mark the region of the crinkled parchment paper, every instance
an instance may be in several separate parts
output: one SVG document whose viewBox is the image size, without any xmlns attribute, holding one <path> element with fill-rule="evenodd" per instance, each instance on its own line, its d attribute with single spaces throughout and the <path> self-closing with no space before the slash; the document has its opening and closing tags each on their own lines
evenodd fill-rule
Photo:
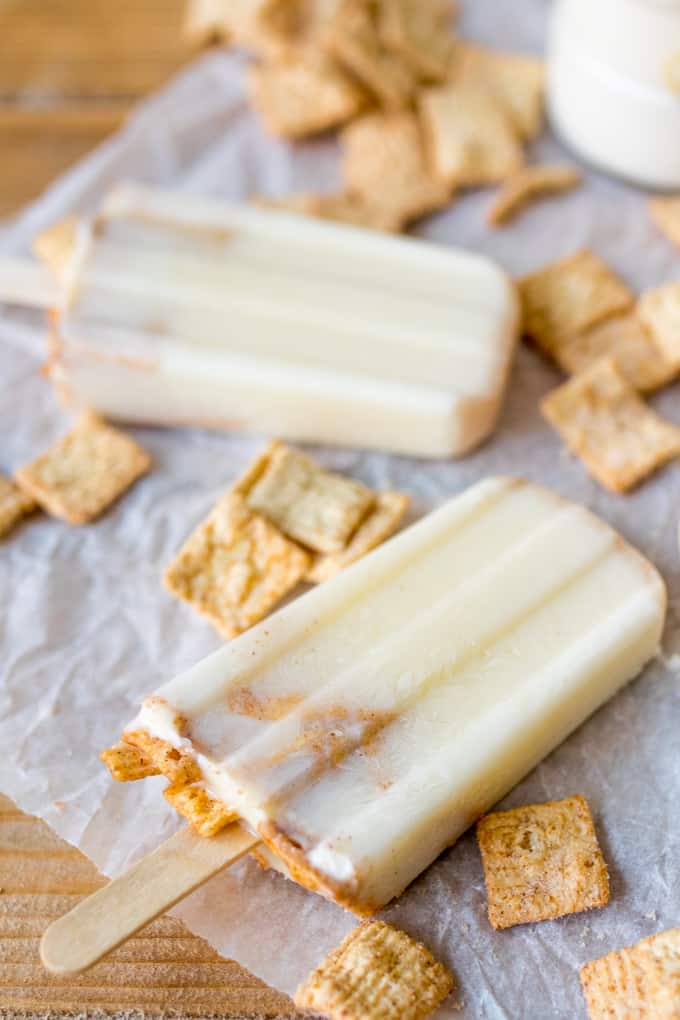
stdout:
<svg viewBox="0 0 680 1020">
<path fill-rule="evenodd" d="M 487 922 L 481 861 L 471 834 L 464 837 L 384 913 L 386 918 L 420 936 L 457 974 L 462 1012 L 448 1005 L 440 1015 L 473 1018 L 585 1017 L 577 976 L 580 963 L 680 921 L 680 754 L 680 680 L 669 659 L 680 648 L 676 533 L 680 509 L 680 464 L 673 465 L 628 498 L 612 498 L 592 482 L 538 415 L 538 400 L 560 377 L 531 351 L 521 350 L 497 436 L 464 461 L 431 463 L 341 449 L 313 450 L 326 465 L 380 486 L 392 485 L 411 492 L 422 512 L 493 471 L 526 475 L 588 505 L 622 531 L 660 567 L 671 589 L 669 621 L 661 660 L 577 732 L 506 798 L 508 806 L 583 792 L 593 807 L 612 878 L 612 903 L 602 911 L 494 934 Z M 177 822 L 161 796 L 162 780 L 122 786 L 112 783 L 97 759 L 97 751 L 113 741 L 143 695 L 218 646 L 218 638 L 200 618 L 163 591 L 159 574 L 188 531 L 259 448 L 262 440 L 192 431 L 143 429 L 136 435 L 154 456 L 155 470 L 101 521 L 80 531 L 44 517 L 31 520 L 0 547 L 2 655 L 0 697 L 0 788 L 89 855 L 106 874 L 115 875 L 171 833 Z M 91 208 L 110 184 L 125 177 L 233 198 L 334 184 L 337 152 L 328 140 L 292 148 L 264 137 L 243 100 L 241 57 L 209 54 L 139 108 L 124 130 L 53 186 L 43 198 L 0 232 L 0 251 L 24 251 L 35 232 L 72 208 Z M 583 245 L 591 245 L 639 288 L 680 276 L 680 257 L 650 224 L 642 193 L 589 172 L 586 186 L 561 200 L 543 203 L 505 230 L 491 234 L 483 224 L 489 193 L 473 194 L 422 227 L 424 237 L 492 254 L 512 273 L 521 273 Z M 288 993 L 355 922 L 343 911 L 246 861 L 206 886 L 177 909 L 193 930 L 272 984 Z M 40 372 L 43 327 L 37 316 L 4 309 L 0 315 L 0 470 L 10 471 L 42 449 L 67 424 Z M 465 27 L 479 38 L 505 46 L 541 51 L 547 5 L 539 0 L 468 0 Z M 680 424 L 677 384 L 653 402 Z M 562 158 L 558 144 L 546 136 L 536 147 L 535 157 Z"/>
</svg>

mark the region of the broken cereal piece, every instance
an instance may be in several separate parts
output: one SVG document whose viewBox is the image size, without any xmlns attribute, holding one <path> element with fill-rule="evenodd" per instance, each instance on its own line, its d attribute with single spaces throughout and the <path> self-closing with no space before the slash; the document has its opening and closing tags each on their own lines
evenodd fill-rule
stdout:
<svg viewBox="0 0 680 1020">
<path fill-rule="evenodd" d="M 284 595 L 291 591 L 304 575 L 309 563 L 309 555 L 262 516 L 250 509 L 238 493 L 232 492 L 223 496 L 205 521 L 195 529 L 168 568 L 164 578 L 166 586 L 172 594 L 188 603 L 215 626 L 228 639 L 233 638 L 263 618 Z"/>
<path fill-rule="evenodd" d="M 680 367 L 668 361 L 635 311 L 609 318 L 577 334 L 558 339 L 552 355 L 563 370 L 569 374 L 574 375 L 587 369 L 604 357 L 614 357 L 623 376 L 639 392 L 651 392 L 671 382 L 678 373 Z"/>
<path fill-rule="evenodd" d="M 368 229 L 396 232 L 402 229 L 403 224 L 402 217 L 375 201 L 362 195 L 349 192 L 339 192 L 334 194 L 296 193 L 277 199 L 256 199 L 257 203 L 265 207 L 328 220 Z"/>
<path fill-rule="evenodd" d="M 128 782 L 140 780 L 151 776 L 161 774 L 159 768 L 153 763 L 151 759 L 138 748 L 125 742 L 121 742 L 101 752 L 99 756 L 101 761 L 106 765 L 113 779 L 119 782 Z"/>
<path fill-rule="evenodd" d="M 263 63 L 255 65 L 250 69 L 248 81 L 251 101 L 262 118 L 265 126 L 272 134 L 286 138 L 301 138 L 337 127 L 358 114 L 366 104 L 366 96 L 361 87 L 327 57 L 320 53 L 306 53 L 287 63 Z"/>
<path fill-rule="evenodd" d="M 530 140 L 538 136 L 543 126 L 545 86 L 545 65 L 543 60 L 529 55 L 497 50 L 462 41 L 456 49 L 449 77 L 453 85 L 464 85 L 489 90 L 503 107 L 523 140 Z"/>
<path fill-rule="evenodd" d="M 223 828 L 238 818 L 237 813 L 229 810 L 224 803 L 211 795 L 200 784 L 188 785 L 180 783 L 168 786 L 163 792 L 165 798 L 174 807 L 176 811 L 186 819 L 200 836 L 207 838 L 214 836 Z"/>
<path fill-rule="evenodd" d="M 520 170 L 524 157 L 521 143 L 514 127 L 505 110 L 489 90 L 471 86 L 447 87 L 425 90 L 420 96 L 419 107 L 431 164 L 438 177 L 452 188 L 481 186 L 499 182 Z"/>
<path fill-rule="evenodd" d="M 582 172 L 573 167 L 540 165 L 525 167 L 512 177 L 508 178 L 497 195 L 488 213 L 488 224 L 497 227 L 503 225 L 512 219 L 528 204 L 538 198 L 559 194 L 572 190 L 582 181 Z"/>
<path fill-rule="evenodd" d="M 414 113 L 370 113 L 350 124 L 341 134 L 343 179 L 349 191 L 360 196 L 369 206 L 381 209 L 386 220 L 403 226 L 412 221 L 446 206 L 451 203 L 451 188 L 438 179 L 428 166 L 419 123 Z"/>
<path fill-rule="evenodd" d="M 99 516 L 141 476 L 149 470 L 151 461 L 147 453 L 133 440 L 118 430 L 109 426 L 93 413 L 86 412 L 71 431 L 35 460 L 15 473 L 17 482 L 45 511 L 74 525 L 86 524 Z"/>
<path fill-rule="evenodd" d="M 647 406 L 624 377 L 613 359 L 603 359 L 549 394 L 540 405 L 542 413 L 561 435 L 568 448 L 580 458 L 593 476 L 612 492 L 623 493 L 631 489 L 663 464 L 680 455 L 680 429 L 662 419 Z"/>
<path fill-rule="evenodd" d="M 417 80 L 409 64 L 399 55 L 386 49 L 380 36 L 378 25 L 377 6 L 369 0 L 341 0 L 325 39 L 327 50 L 373 94 L 380 104 L 388 110 L 401 110 L 409 105 L 416 89 Z"/>
<path fill-rule="evenodd" d="M 651 200 L 649 206 L 652 218 L 657 227 L 674 243 L 680 247 L 680 194 L 671 196 L 657 197 Z"/>
<path fill-rule="evenodd" d="M 668 362 L 680 370 L 680 282 L 672 282 L 646 292 L 640 297 L 638 311 L 641 319 L 650 332 L 656 344 Z"/>
<path fill-rule="evenodd" d="M 675 928 L 645 938 L 632 947 L 625 948 L 585 964 L 579 972 L 591 1020 L 670 1020 L 680 1017 L 680 928 Z"/>
<path fill-rule="evenodd" d="M 489 920 L 495 929 L 503 929 L 516 925 L 549 919 L 606 905 L 609 899 L 609 886 L 607 868 L 601 853 L 588 805 L 581 795 L 562 800 L 522 807 L 487 815 L 477 824 L 477 838 L 482 857 L 488 901 Z"/>
<path fill-rule="evenodd" d="M 380 5 L 378 12 L 378 27 L 380 36 L 386 48 L 399 55 L 423 81 L 437 82 L 444 80 L 449 70 L 456 42 L 454 37 L 448 29 L 448 14 L 440 3 L 423 0 L 391 0 Z"/>
<path fill-rule="evenodd" d="M 596 255 L 588 250 L 582 250 L 520 279 L 518 285 L 523 311 L 524 331 L 547 355 L 552 356 L 561 338 L 582 332 L 606 318 L 628 311 L 634 303 L 634 296 L 622 280 Z"/>
<path fill-rule="evenodd" d="M 314 557 L 304 579 L 311 583 L 319 583 L 334 576 L 378 546 L 396 530 L 408 509 L 409 498 L 406 494 L 397 492 L 385 492 L 378 494 L 375 508 L 364 520 L 343 550 L 332 554 L 319 554 Z"/>
<path fill-rule="evenodd" d="M 10 479 L 0 475 L 0 538 L 9 533 L 22 518 L 34 512 L 37 506 L 33 498 L 24 491 Z"/>
<path fill-rule="evenodd" d="M 281 443 L 273 442 L 256 462 L 254 474 L 237 483 L 238 492 L 247 489 L 246 502 L 250 510 L 262 515 L 279 528 L 286 535 L 319 552 L 333 553 L 342 550 L 375 503 L 375 494 L 360 482 L 324 471 L 311 458 Z"/>
<path fill-rule="evenodd" d="M 297 990 L 294 1000 L 298 1007 L 324 1013 L 333 1020 L 421 1020 L 437 1007 L 453 989 L 453 977 L 432 955 L 427 948 L 404 933 L 380 921 L 365 922 L 352 931 Z"/>
</svg>

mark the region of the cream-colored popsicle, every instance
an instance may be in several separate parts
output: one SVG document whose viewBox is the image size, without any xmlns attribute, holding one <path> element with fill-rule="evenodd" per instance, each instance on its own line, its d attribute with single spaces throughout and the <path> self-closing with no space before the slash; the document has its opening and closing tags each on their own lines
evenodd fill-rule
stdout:
<svg viewBox="0 0 680 1020">
<path fill-rule="evenodd" d="M 295 440 L 345 444 L 431 457 L 461 455 L 491 433 L 502 401 L 516 340 L 518 317 L 514 287 L 498 267 L 486 258 L 410 239 L 401 239 L 255 207 L 125 186 L 112 193 L 83 243 L 82 234 L 66 278 L 71 282 L 56 318 L 51 374 L 59 389 L 74 403 L 92 407 L 109 418 L 152 423 L 186 423 L 267 433 Z"/>
<path fill-rule="evenodd" d="M 665 613 L 665 587 L 656 570 L 608 526 L 582 508 L 532 484 L 499 478 L 482 482 L 408 529 L 341 575 L 293 603 L 166 685 L 145 702 L 134 725 L 196 757 L 208 789 L 234 809 L 297 880 L 359 913 L 370 913 L 398 894 L 453 841 L 623 684 L 633 678 L 658 649 Z"/>
</svg>

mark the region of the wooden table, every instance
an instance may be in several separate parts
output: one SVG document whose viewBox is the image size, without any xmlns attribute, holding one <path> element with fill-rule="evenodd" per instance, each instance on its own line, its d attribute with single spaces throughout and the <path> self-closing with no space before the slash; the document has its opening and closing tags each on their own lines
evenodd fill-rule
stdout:
<svg viewBox="0 0 680 1020">
<path fill-rule="evenodd" d="M 183 0 L 0 0 L 0 218 L 39 194 L 54 177 L 118 127 L 133 104 L 144 94 L 162 84 L 191 55 L 181 32 Z"/>
<path fill-rule="evenodd" d="M 191 55 L 180 34 L 183 0 L 0 0 L 0 218 L 34 197 L 58 174 L 119 126 L 140 96 L 162 84 Z M 169 1009 L 188 1015 L 278 1018 L 295 1014 L 291 1004 L 232 962 L 221 959 L 204 941 L 193 936 L 178 921 L 166 918 L 147 929 L 107 961 L 77 980 L 52 979 L 39 964 L 38 943 L 46 924 L 104 881 L 82 855 L 62 842 L 43 824 L 19 812 L 10 801 L 0 797 L 0 1016 L 4 1019 L 52 1010 L 51 1016 L 95 1008 L 111 1014 L 140 1009 L 150 1016 Z"/>
</svg>

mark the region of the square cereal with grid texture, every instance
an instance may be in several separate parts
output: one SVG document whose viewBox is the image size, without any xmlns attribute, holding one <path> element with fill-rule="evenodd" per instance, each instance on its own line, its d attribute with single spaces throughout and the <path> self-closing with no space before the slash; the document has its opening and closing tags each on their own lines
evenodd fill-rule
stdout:
<svg viewBox="0 0 680 1020">
<path fill-rule="evenodd" d="M 169 592 L 188 603 L 211 622 L 225 638 L 233 638 L 263 618 L 303 577 L 309 564 L 309 555 L 262 516 L 247 507 L 243 498 L 237 493 L 226 493 L 205 521 L 196 528 L 167 569 L 164 580 Z"/>
<path fill-rule="evenodd" d="M 489 90 L 506 111 L 522 140 L 531 140 L 539 135 L 543 126 L 545 85 L 545 61 L 533 56 L 493 49 L 462 40 L 456 49 L 452 63 L 449 78 L 454 85 L 466 85 Z"/>
<path fill-rule="evenodd" d="M 680 367 L 668 361 L 637 313 L 635 311 L 611 317 L 579 333 L 559 339 L 553 352 L 554 359 L 567 374 L 574 375 L 586 370 L 604 357 L 613 357 L 622 374 L 635 390 L 644 393 L 651 392 L 671 382 L 680 371 Z"/>
<path fill-rule="evenodd" d="M 0 538 L 9 533 L 22 518 L 32 513 L 37 507 L 35 500 L 18 486 L 10 479 L 0 475 Z"/>
<path fill-rule="evenodd" d="M 378 546 L 396 530 L 407 511 L 410 500 L 406 494 L 397 492 L 384 492 L 378 494 L 375 507 L 364 520 L 343 550 L 333 554 L 319 554 L 315 556 L 305 577 L 307 582 L 318 583 L 331 578 Z"/>
<path fill-rule="evenodd" d="M 251 102 L 260 115 L 267 130 L 277 136 L 294 139 L 316 134 L 335 128 L 357 115 L 366 104 L 366 95 L 359 85 L 327 57 L 320 53 L 305 53 L 286 63 L 261 63 L 249 68 L 248 83 Z"/>
<path fill-rule="evenodd" d="M 338 552 L 342 549 L 375 504 L 375 493 L 360 482 L 327 472 L 306 455 L 279 442 L 273 442 L 255 463 L 250 476 L 237 482 L 237 491 L 246 493 L 245 500 L 250 510 L 262 515 L 289 537 L 318 552 Z"/>
<path fill-rule="evenodd" d="M 657 346 L 662 352 L 667 361 L 680 370 L 680 282 L 666 284 L 643 293 L 638 304 L 638 312 L 642 321 L 650 332 Z"/>
<path fill-rule="evenodd" d="M 580 971 L 581 981 L 591 1020 L 677 1020 L 680 1016 L 680 928 L 675 928 L 647 937 L 633 946 L 622 949 L 585 964 Z"/>
<path fill-rule="evenodd" d="M 427 163 L 423 137 L 417 117 L 411 112 L 385 113 L 366 114 L 345 128 L 341 135 L 343 179 L 348 192 L 361 196 L 366 204 L 382 209 L 386 218 L 401 227 L 423 216 L 449 205 L 452 200 L 452 189 L 435 175 Z"/>
<path fill-rule="evenodd" d="M 402 57 L 419 79 L 425 81 L 438 82 L 444 79 L 449 71 L 456 43 L 449 26 L 450 14 L 442 4 L 428 0 L 390 0 L 379 5 L 378 16 L 379 34 L 386 48 Z"/>
<path fill-rule="evenodd" d="M 181 816 L 185 818 L 200 836 L 207 838 L 215 835 L 226 826 L 238 818 L 237 813 L 229 810 L 224 803 L 213 796 L 200 785 L 180 784 L 169 785 L 163 792 L 165 798 Z"/>
<path fill-rule="evenodd" d="M 133 440 L 120 431 L 111 427 L 91 412 L 86 412 L 71 431 L 35 460 L 17 471 L 16 478 L 19 485 L 49 514 L 62 518 L 74 525 L 86 524 L 99 516 L 141 476 L 148 472 L 151 462 L 149 455 Z"/>
<path fill-rule="evenodd" d="M 547 355 L 552 356 L 561 338 L 579 333 L 609 317 L 626 312 L 633 306 L 634 296 L 625 284 L 604 261 L 592 252 L 584 249 L 522 278 L 517 282 L 522 305 L 524 331 Z"/>
<path fill-rule="evenodd" d="M 101 752 L 99 756 L 101 761 L 106 765 L 113 779 L 119 782 L 126 782 L 137 781 L 151 776 L 160 774 L 160 769 L 153 763 L 151 759 L 138 748 L 125 742 L 121 742 Z"/>
<path fill-rule="evenodd" d="M 664 464 L 680 455 L 680 429 L 666 421 L 651 410 L 627 381 L 613 359 L 603 359 L 547 395 L 541 403 L 541 412 L 560 434 L 570 451 L 581 459 L 590 473 L 607 488 L 616 493 L 627 492 Z"/>
<path fill-rule="evenodd" d="M 352 931 L 344 940 L 298 988 L 293 1001 L 298 1007 L 323 1013 L 333 1020 L 421 1020 L 436 1008 L 452 990 L 453 980 L 449 972 L 435 959 L 427 948 L 404 933 L 382 922 L 374 921 L 364 923 Z"/>
<path fill-rule="evenodd" d="M 487 892 L 489 920 L 495 929 L 504 929 L 516 925 L 549 919 L 606 905 L 609 899 L 608 873 L 598 842 L 588 805 L 582 795 L 570 798 L 493 813 L 482 818 L 477 825 L 477 838 L 482 857 Z"/>
<path fill-rule="evenodd" d="M 420 94 L 419 109 L 424 131 L 429 162 L 438 177 L 451 188 L 482 186 L 500 182 L 519 171 L 524 161 L 523 149 L 515 128 L 503 107 L 487 89 L 464 85 L 454 87 L 448 86 L 426 90 Z"/>
</svg>

